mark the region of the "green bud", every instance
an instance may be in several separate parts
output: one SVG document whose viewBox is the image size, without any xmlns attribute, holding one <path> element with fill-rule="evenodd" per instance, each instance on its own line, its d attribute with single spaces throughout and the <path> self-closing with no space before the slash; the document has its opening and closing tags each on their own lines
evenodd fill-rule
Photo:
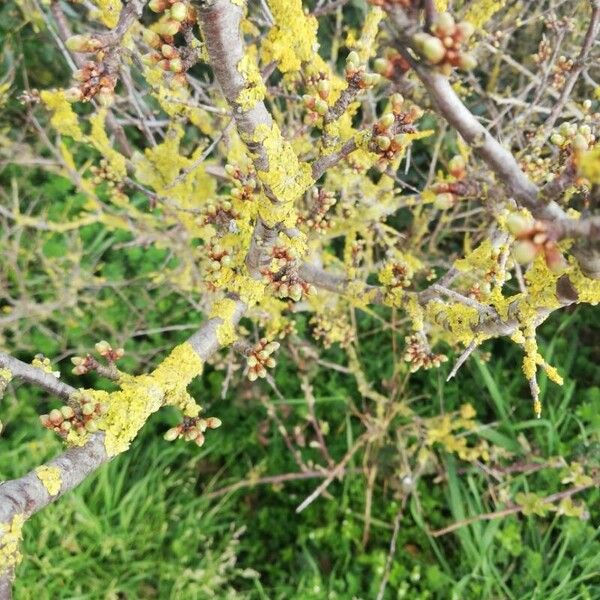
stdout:
<svg viewBox="0 0 600 600">
<path fill-rule="evenodd" d="M 374 140 L 380 150 L 385 151 L 389 148 L 391 144 L 391 140 L 389 137 L 380 135 L 381 136 L 376 136 Z"/>
<path fill-rule="evenodd" d="M 165 433 L 163 437 L 166 441 L 172 441 L 176 440 L 179 436 L 180 431 L 178 427 L 175 427 L 168 430 Z"/>
<path fill-rule="evenodd" d="M 181 59 L 177 57 L 175 57 L 169 61 L 169 70 L 175 73 L 179 73 L 183 71 L 183 64 Z"/>
<path fill-rule="evenodd" d="M 323 116 L 328 113 L 329 107 L 326 101 L 322 100 L 323 99 L 319 98 L 315 100 L 315 111 L 319 114 Z"/>
<path fill-rule="evenodd" d="M 440 63 L 444 58 L 446 53 L 446 49 L 439 38 L 432 36 L 427 36 L 421 48 L 422 53 L 429 63 L 434 64 Z"/>
<path fill-rule="evenodd" d="M 531 241 L 527 240 L 517 240 L 513 246 L 512 253 L 514 260 L 520 264 L 528 264 L 534 260 L 537 253 L 537 249 Z"/>
<path fill-rule="evenodd" d="M 395 115 L 392 113 L 386 113 L 378 120 L 378 124 L 382 129 L 386 130 L 394 124 L 395 120 Z"/>
<path fill-rule="evenodd" d="M 170 16 L 175 20 L 181 22 L 187 19 L 187 6 L 182 2 L 175 2 L 171 7 L 170 12 Z"/>
<path fill-rule="evenodd" d="M 351 51 L 348 55 L 346 59 L 346 64 L 355 68 L 357 68 L 360 64 L 360 59 L 358 53 L 355 51 Z"/>
<path fill-rule="evenodd" d="M 517 236 L 525 232 L 530 229 L 532 225 L 530 221 L 524 216 L 518 213 L 511 213 L 506 220 L 506 226 L 509 231 L 513 236 Z"/>
<path fill-rule="evenodd" d="M 391 64 L 387 59 L 383 58 L 379 58 L 374 61 L 373 68 L 375 72 L 385 77 L 389 75 L 390 71 Z"/>
<path fill-rule="evenodd" d="M 446 210 L 450 208 L 454 205 L 454 198 L 453 194 L 449 193 L 441 193 L 436 195 L 434 202 L 435 207 L 440 210 Z"/>
</svg>

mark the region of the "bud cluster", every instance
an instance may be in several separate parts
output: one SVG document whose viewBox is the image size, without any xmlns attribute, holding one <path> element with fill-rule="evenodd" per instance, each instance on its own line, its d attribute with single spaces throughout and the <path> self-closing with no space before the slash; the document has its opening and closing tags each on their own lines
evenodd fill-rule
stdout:
<svg viewBox="0 0 600 600">
<path fill-rule="evenodd" d="M 102 356 L 109 362 L 115 362 L 123 357 L 125 352 L 123 348 L 113 349 L 111 345 L 105 340 L 101 340 L 101 341 L 95 344 L 95 348 L 98 353 Z"/>
<path fill-rule="evenodd" d="M 355 332 L 346 314 L 344 313 L 334 313 L 329 311 L 324 313 L 317 313 L 311 318 L 309 322 L 313 327 L 312 335 L 316 340 L 320 340 L 325 348 L 329 348 L 335 343 L 339 343 L 342 348 L 347 348 L 355 341 Z"/>
<path fill-rule="evenodd" d="M 474 32 L 474 26 L 467 21 L 455 23 L 454 18 L 446 11 L 436 16 L 431 26 L 431 34 L 423 32 L 417 33 L 413 39 L 416 48 L 429 63 L 436 66 L 439 71 L 445 75 L 449 75 L 453 67 L 457 67 L 463 70 L 472 70 L 477 64 L 473 55 L 465 51 L 463 47 Z"/>
<path fill-rule="evenodd" d="M 279 349 L 280 345 L 278 342 L 270 342 L 265 338 L 261 338 L 258 343 L 246 352 L 248 369 L 247 377 L 251 382 L 257 379 L 266 377 L 267 372 L 266 368 L 274 368 L 277 364 L 275 359 L 271 355 Z"/>
<path fill-rule="evenodd" d="M 296 261 L 287 248 L 278 246 L 274 246 L 271 250 L 272 259 L 270 268 L 266 268 L 261 271 L 272 292 L 281 299 L 290 298 L 294 301 L 298 302 L 305 296 L 314 292 L 314 287 L 302 279 L 298 274 L 296 270 Z"/>
<path fill-rule="evenodd" d="M 423 115 L 422 109 L 415 105 L 411 105 L 407 110 L 403 111 L 404 100 L 401 94 L 395 93 L 390 97 L 391 112 L 385 112 L 373 126 L 373 137 L 369 149 L 375 153 L 379 154 L 379 166 L 382 170 L 403 152 L 406 145 L 401 134 L 414 131 L 413 123 Z"/>
<path fill-rule="evenodd" d="M 572 152 L 575 157 L 580 155 L 594 145 L 596 138 L 592 132 L 592 128 L 586 124 L 578 125 L 566 122 L 561 124 L 558 131 L 551 135 L 550 141 L 563 150 L 568 150 Z"/>
<path fill-rule="evenodd" d="M 210 271 L 207 275 L 207 280 L 212 281 L 216 280 L 220 274 L 222 270 L 230 267 L 232 262 L 231 256 L 228 250 L 224 248 L 218 243 L 211 243 L 207 249 L 207 256 L 209 260 L 209 267 Z"/>
<path fill-rule="evenodd" d="M 240 217 L 240 213 L 233 207 L 231 202 L 227 200 L 223 200 L 216 204 L 210 201 L 202 208 L 202 214 L 198 219 L 200 225 L 206 225 L 210 224 L 222 229 L 227 229 L 232 221 L 234 221 Z"/>
<path fill-rule="evenodd" d="M 561 55 L 553 65 L 552 80 L 552 86 L 556 89 L 561 90 L 564 86 L 568 75 L 574 66 L 574 62 L 573 60 Z"/>
<path fill-rule="evenodd" d="M 254 195 L 258 188 L 256 173 L 253 166 L 249 165 L 245 173 L 241 168 L 230 164 L 228 164 L 224 167 L 226 172 L 231 178 L 235 187 L 230 191 L 232 198 L 242 201 L 250 201 L 254 199 Z"/>
<path fill-rule="evenodd" d="M 73 78 L 79 83 L 68 90 L 66 96 L 72 102 L 82 101 L 87 102 L 95 97 L 102 106 L 109 106 L 114 98 L 114 91 L 117 80 L 115 75 L 107 66 L 110 61 L 106 60 L 111 50 L 101 38 L 82 35 L 75 35 L 66 40 L 66 45 L 71 51 L 81 53 L 95 53 L 95 61 L 88 61 L 79 69 L 74 72 Z"/>
<path fill-rule="evenodd" d="M 159 35 L 169 37 L 175 36 L 181 30 L 184 25 L 193 25 L 197 20 L 197 14 L 194 8 L 187 3 L 179 0 L 150 0 L 148 6 L 153 12 L 161 14 L 163 18 L 154 28 Z"/>
<path fill-rule="evenodd" d="M 555 272 L 561 272 L 566 266 L 566 262 L 560 251 L 550 228 L 546 223 L 539 221 L 532 222 L 521 214 L 513 213 L 507 218 L 506 226 L 516 240 L 513 246 L 512 252 L 514 260 L 521 264 L 531 263 L 539 254 L 543 254 L 548 268 Z"/>
<path fill-rule="evenodd" d="M 304 224 L 312 230 L 319 232 L 323 232 L 329 229 L 331 226 L 327 213 L 336 203 L 335 193 L 315 188 L 312 191 L 310 201 L 310 209 L 303 214 L 298 215 L 298 224 Z"/>
<path fill-rule="evenodd" d="M 377 73 L 366 73 L 366 65 L 361 64 L 359 54 L 355 51 L 351 51 L 346 58 L 345 70 L 345 74 L 348 84 L 361 90 L 373 87 L 379 83 L 382 77 Z"/>
<path fill-rule="evenodd" d="M 410 69 L 410 65 L 402 55 L 395 48 L 387 48 L 384 53 L 384 56 L 375 60 L 373 66 L 374 71 L 383 77 L 390 80 L 395 80 L 402 76 Z"/>
<path fill-rule="evenodd" d="M 69 405 L 65 405 L 58 409 L 51 410 L 49 414 L 44 414 L 40 416 L 40 421 L 43 427 L 50 429 L 65 439 L 71 430 L 81 434 L 86 432 L 93 433 L 98 431 L 97 418 L 106 412 L 107 406 L 92 399 L 82 396 L 80 404 L 74 408 Z"/>
<path fill-rule="evenodd" d="M 466 163 L 462 156 L 456 155 L 449 161 L 448 168 L 449 173 L 453 180 L 436 184 L 432 188 L 436 195 L 434 202 L 435 207 L 441 210 L 445 210 L 454 206 L 458 198 L 466 193 L 466 186 L 462 181 L 466 176 Z"/>
<path fill-rule="evenodd" d="M 540 65 L 549 59 L 552 53 L 552 47 L 545 35 L 544 35 L 539 43 L 537 52 L 531 56 L 536 64 Z"/>
<path fill-rule="evenodd" d="M 181 424 L 168 430 L 164 435 L 165 441 L 173 441 L 177 439 L 183 439 L 187 441 L 195 442 L 199 447 L 203 446 L 205 439 L 204 433 L 209 429 L 215 429 L 221 426 L 221 420 L 215 417 L 209 417 L 205 418 L 197 417 L 185 417 Z"/>
<path fill-rule="evenodd" d="M 101 158 L 99 166 L 91 165 L 92 181 L 93 185 L 99 185 L 104 182 L 111 188 L 119 187 L 121 179 L 114 171 L 109 162 L 105 158 Z"/>
<path fill-rule="evenodd" d="M 406 346 L 404 356 L 404 360 L 410 364 L 410 371 L 415 372 L 422 369 L 426 370 L 439 367 L 442 363 L 447 361 L 448 357 L 442 354 L 436 354 L 432 353 L 422 335 L 414 334 L 405 338 Z"/>
</svg>

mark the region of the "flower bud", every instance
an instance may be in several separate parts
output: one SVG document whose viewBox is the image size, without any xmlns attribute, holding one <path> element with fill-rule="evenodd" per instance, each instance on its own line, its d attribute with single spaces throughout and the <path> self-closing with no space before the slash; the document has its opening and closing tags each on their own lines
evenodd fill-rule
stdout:
<svg viewBox="0 0 600 600">
<path fill-rule="evenodd" d="M 102 48 L 103 46 L 102 42 L 95 38 L 82 35 L 74 35 L 66 40 L 65 44 L 69 50 L 76 52 L 94 52 Z"/>
<path fill-rule="evenodd" d="M 81 409 L 84 416 L 88 416 L 92 415 L 95 411 L 95 407 L 93 403 L 89 402 L 87 402 L 82 405 Z"/>
<path fill-rule="evenodd" d="M 222 425 L 222 421 L 219 418 L 215 417 L 210 417 L 205 420 L 206 422 L 206 426 L 210 429 L 214 429 L 218 428 Z"/>
<path fill-rule="evenodd" d="M 142 36 L 143 41 L 147 44 L 153 48 L 158 49 L 161 45 L 161 39 L 159 35 L 155 32 L 149 29 L 144 29 Z"/>
<path fill-rule="evenodd" d="M 437 15 L 433 22 L 431 29 L 437 34 L 441 36 L 445 36 L 454 34 L 455 30 L 455 23 L 454 19 L 450 13 L 446 12 L 442 12 Z"/>
<path fill-rule="evenodd" d="M 555 145 L 560 147 L 563 146 L 566 140 L 565 139 L 562 135 L 558 133 L 555 133 L 550 137 L 550 141 Z"/>
<path fill-rule="evenodd" d="M 510 233 L 514 236 L 520 235 L 530 229 L 532 225 L 530 221 L 526 217 L 521 214 L 517 213 L 511 213 L 506 220 L 506 226 Z"/>
<path fill-rule="evenodd" d="M 472 54 L 468 53 L 460 53 L 458 60 L 458 67 L 465 71 L 469 71 L 473 69 L 477 66 L 477 62 L 475 58 Z"/>
<path fill-rule="evenodd" d="M 454 204 L 454 198 L 453 194 L 449 193 L 440 193 L 442 194 L 437 194 L 434 201 L 434 205 L 437 209 L 441 210 L 445 210 L 451 208 Z"/>
<path fill-rule="evenodd" d="M 384 58 L 379 58 L 374 61 L 373 68 L 375 72 L 383 76 L 383 77 L 390 78 L 393 72 L 393 66 L 391 62 Z"/>
<path fill-rule="evenodd" d="M 181 22 L 185 21 L 187 19 L 188 9 L 184 2 L 175 2 L 171 7 L 170 12 L 170 16 L 175 20 Z"/>
<path fill-rule="evenodd" d="M 554 244 L 549 247 L 545 248 L 545 255 L 546 263 L 549 269 L 555 273 L 561 273 L 568 266 L 566 261 L 560 251 Z"/>
<path fill-rule="evenodd" d="M 588 148 L 588 142 L 580 133 L 574 136 L 572 143 L 572 148 L 575 153 L 580 153 L 585 152 Z"/>
<path fill-rule="evenodd" d="M 48 416 L 50 422 L 54 425 L 60 425 L 64 419 L 62 414 L 60 410 L 56 409 L 52 409 L 54 410 L 51 410 Z"/>
<path fill-rule="evenodd" d="M 355 51 L 351 51 L 348 55 L 346 59 L 346 64 L 349 66 L 356 68 L 360 65 L 360 59 L 358 53 Z"/>
<path fill-rule="evenodd" d="M 315 100 L 315 111 L 320 115 L 324 116 L 328 112 L 329 108 L 328 104 L 323 99 L 319 98 Z"/>
<path fill-rule="evenodd" d="M 300 284 L 295 283 L 290 286 L 289 294 L 292 299 L 297 302 L 301 300 L 302 296 L 302 288 Z"/>
<path fill-rule="evenodd" d="M 306 108 L 310 108 L 308 109 L 313 110 L 315 109 L 315 105 L 316 99 L 312 96 L 308 95 L 304 95 L 303 98 L 303 102 Z"/>
<path fill-rule="evenodd" d="M 459 179 L 465 176 L 466 163 L 461 155 L 456 155 L 449 161 L 448 168 L 451 175 Z"/>
<path fill-rule="evenodd" d="M 178 427 L 174 427 L 166 431 L 163 437 L 166 441 L 172 441 L 176 440 L 179 436 L 180 431 Z"/>
<path fill-rule="evenodd" d="M 107 341 L 103 340 L 95 344 L 95 348 L 98 353 L 103 356 L 109 353 L 112 349 L 110 345 Z"/>
<path fill-rule="evenodd" d="M 167 4 L 166 0 L 150 0 L 149 4 L 148 5 L 150 9 L 154 12 L 159 13 L 163 12 L 166 8 Z"/>
<path fill-rule="evenodd" d="M 318 92 L 320 97 L 324 100 L 326 100 L 330 92 L 330 83 L 328 79 L 323 79 L 318 82 L 317 87 Z"/>
<path fill-rule="evenodd" d="M 533 261 L 537 253 L 537 248 L 531 241 L 527 240 L 518 240 L 514 245 L 512 251 L 513 258 L 520 264 L 527 264 Z"/>
<path fill-rule="evenodd" d="M 381 75 L 377 73 L 367 73 L 369 74 L 365 74 L 363 80 L 366 86 L 371 87 L 372 87 L 378 84 L 381 80 Z"/>
<path fill-rule="evenodd" d="M 170 66 L 169 64 L 170 71 L 174 72 L 175 73 L 179 73 L 183 71 L 183 64 L 181 59 L 177 57 L 170 60 Z"/>
<path fill-rule="evenodd" d="M 114 100 L 114 93 L 107 88 L 101 88 L 99 92 L 96 96 L 98 103 L 103 107 L 107 108 L 111 106 Z"/>
<path fill-rule="evenodd" d="M 392 113 L 386 113 L 378 120 L 378 124 L 381 129 L 386 130 L 394 124 L 395 120 L 395 115 Z"/>
<path fill-rule="evenodd" d="M 62 414 L 65 419 L 70 419 L 74 416 L 74 412 L 72 408 L 70 406 L 66 405 L 60 408 Z"/>
<path fill-rule="evenodd" d="M 171 59 L 177 56 L 178 55 L 177 51 L 174 46 L 173 46 L 169 44 L 162 44 L 161 48 L 161 52 L 163 56 L 167 59 Z"/>
<path fill-rule="evenodd" d="M 374 140 L 380 150 L 384 151 L 388 150 L 391 144 L 391 140 L 389 137 L 385 136 L 376 136 Z"/>
<path fill-rule="evenodd" d="M 399 114 L 401 111 L 404 103 L 404 99 L 402 95 L 398 93 L 394 93 L 390 98 L 391 107 L 394 114 Z"/>
<path fill-rule="evenodd" d="M 155 30 L 159 35 L 166 36 L 174 36 L 179 32 L 181 25 L 178 21 L 170 20 L 160 23 L 155 26 Z"/>
<path fill-rule="evenodd" d="M 98 431 L 98 425 L 96 421 L 94 420 L 90 420 L 85 424 L 85 429 L 90 433 L 94 433 Z"/>
<path fill-rule="evenodd" d="M 427 35 L 421 47 L 421 52 L 430 64 L 439 64 L 444 58 L 446 53 L 446 49 L 440 39 L 436 37 Z"/>
</svg>

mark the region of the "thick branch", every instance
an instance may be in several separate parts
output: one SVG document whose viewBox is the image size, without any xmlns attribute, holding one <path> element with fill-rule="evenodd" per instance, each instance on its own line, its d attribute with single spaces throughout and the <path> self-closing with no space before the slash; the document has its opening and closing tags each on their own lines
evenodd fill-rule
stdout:
<svg viewBox="0 0 600 600">
<path fill-rule="evenodd" d="M 14 377 L 39 386 L 50 393 L 66 400 L 76 391 L 73 387 L 60 381 L 53 375 L 31 365 L 29 365 L 7 354 L 0 352 L 0 368 L 5 368 L 9 370 Z"/>
<path fill-rule="evenodd" d="M 72 448 L 44 465 L 57 468 L 59 472 L 61 483 L 59 492 L 55 495 L 50 494 L 34 470 L 20 478 L 0 483 L 0 523 L 10 523 L 16 515 L 23 515 L 27 518 L 80 484 L 84 479 L 110 460 L 105 448 L 103 431 L 91 435 L 86 444 L 81 447 Z M 2 354 L 0 364 L 9 368 L 14 375 L 40 385 L 46 389 L 63 397 L 68 396 L 75 389 L 56 380 L 52 376 L 12 358 Z M 217 351 L 220 346 L 216 329 L 222 324 L 222 319 L 214 318 L 207 321 L 188 341 L 200 358 L 204 360 Z M 244 302 L 237 300 L 232 320 L 233 325 L 237 324 L 247 308 Z M 11 573 L 0 573 L 0 590 L 9 590 L 8 582 Z"/>
</svg>

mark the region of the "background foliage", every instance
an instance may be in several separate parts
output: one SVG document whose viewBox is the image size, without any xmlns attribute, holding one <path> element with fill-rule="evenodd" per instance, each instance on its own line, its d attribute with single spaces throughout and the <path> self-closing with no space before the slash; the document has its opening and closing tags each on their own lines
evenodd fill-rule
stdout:
<svg viewBox="0 0 600 600">
<path fill-rule="evenodd" d="M 310 377 L 316 407 L 332 456 L 339 461 L 361 434 L 367 401 L 351 375 L 328 368 L 328 364 L 346 365 L 346 354 L 335 345 L 315 358 L 308 320 L 302 313 L 294 317 L 299 338 L 306 343 L 306 356 L 299 362 L 283 352 L 272 383 L 223 385 L 232 356 L 218 357 L 192 389 L 209 414 L 218 415 L 225 424 L 203 449 L 161 441 L 163 432 L 177 421 L 174 411 L 156 414 L 127 453 L 116 458 L 72 493 L 33 518 L 25 529 L 25 559 L 17 572 L 16 598 L 260 598 L 375 598 L 384 572 L 404 478 L 399 448 L 406 448 L 401 428 L 409 426 L 400 414 L 388 433 L 348 462 L 346 475 L 299 516 L 294 509 L 321 481 L 317 479 L 251 485 L 261 477 L 297 472 L 297 466 L 268 410 L 275 409 L 307 465 L 318 459 L 307 423 L 308 410 L 301 375 Z M 535 493 L 540 499 L 561 490 L 575 477 L 573 463 L 584 463 L 587 470 L 600 468 L 600 350 L 597 343 L 599 316 L 591 306 L 554 315 L 540 331 L 541 352 L 565 375 L 564 387 L 549 386 L 544 374 L 540 379 L 544 418 L 532 420 L 528 385 L 518 373 L 521 351 L 505 340 L 489 342 L 451 383 L 444 383 L 454 357 L 438 369 L 410 376 L 410 386 L 397 388 L 404 338 L 387 310 L 352 311 L 352 326 L 357 332 L 356 354 L 367 381 L 384 394 L 399 393 L 427 432 L 436 431 L 440 414 L 456 415 L 467 402 L 476 410 L 475 429 L 468 438 L 487 442 L 494 454 L 491 468 L 477 459 L 461 460 L 452 448 L 433 443 L 424 474 L 404 510 L 385 598 L 491 598 L 567 600 L 600 598 L 600 492 L 591 489 L 577 499 L 586 500 L 580 516 L 517 513 L 493 520 L 481 520 L 438 538 L 430 533 L 454 522 L 499 510 L 519 493 Z M 127 350 L 121 368 L 141 372 L 197 327 L 203 315 L 190 309 L 190 298 L 151 284 L 136 285 L 136 279 L 159 270 L 173 260 L 167 249 L 132 245 L 130 235 L 93 224 L 71 232 L 31 235 L 25 230 L 0 237 L 0 250 L 6 257 L 0 284 L 25 286 L 46 312 L 21 321 L 18 329 L 0 329 L 0 342 L 26 361 L 37 351 L 49 356 L 72 385 L 103 386 L 92 374 L 77 379 L 68 372 L 68 356 L 89 350 L 102 337 Z M 84 200 L 68 180 L 43 166 L 45 151 L 28 125 L 16 93 L 3 92 L 0 127 L 2 205 L 17 201 L 35 216 L 38 206 L 50 206 L 47 218 L 58 221 L 77 214 Z M 0 9 L 0 42 L 5 76 L 15 91 L 28 86 L 42 89 L 67 83 L 63 61 L 44 25 L 36 20 L 35 0 L 6 1 Z M 60 451 L 61 441 L 39 427 L 37 415 L 48 411 L 54 402 L 32 388 L 15 384 L 0 405 L 4 427 L 0 441 L 0 480 L 18 476 Z M 103 286 L 98 293 L 91 278 L 81 283 L 73 306 L 66 301 L 81 272 L 101 272 Z M 42 282 L 52 275 L 65 292 L 60 304 L 51 307 Z M 358 21 L 363 5 L 354 1 L 349 14 Z M 30 251 L 23 255 L 12 252 L 15 243 Z M 141 206 L 147 200 L 141 195 L 132 200 Z"/>
</svg>

